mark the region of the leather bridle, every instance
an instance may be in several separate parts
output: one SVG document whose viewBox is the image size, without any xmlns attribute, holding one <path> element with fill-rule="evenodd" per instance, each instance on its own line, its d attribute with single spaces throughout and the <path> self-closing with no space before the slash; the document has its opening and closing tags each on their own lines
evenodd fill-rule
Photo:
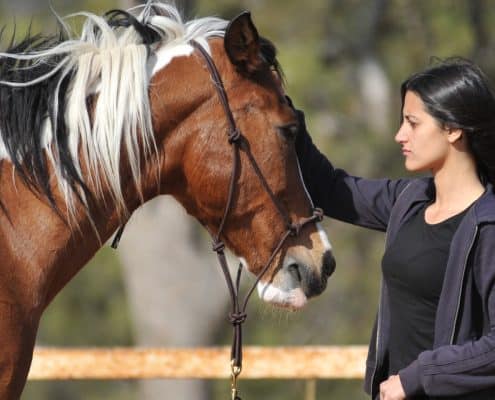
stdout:
<svg viewBox="0 0 495 400">
<path fill-rule="evenodd" d="M 238 173 L 242 143 L 245 139 L 237 126 L 232 112 L 230 108 L 225 88 L 219 73 L 212 58 L 202 46 L 195 41 L 190 41 L 191 45 L 201 54 L 205 61 L 228 122 L 228 141 L 231 145 L 233 156 L 233 164 L 230 179 L 227 199 L 223 215 L 216 234 L 210 232 L 212 239 L 212 248 L 216 253 L 226 281 L 231 300 L 231 310 L 229 318 L 234 330 L 231 354 L 232 388 L 232 400 L 241 400 L 238 394 L 237 379 L 242 369 L 242 325 L 245 321 L 247 316 L 246 312 L 247 304 L 258 283 L 268 270 L 274 259 L 288 238 L 298 236 L 302 228 L 310 223 L 322 221 L 324 212 L 318 208 L 313 208 L 313 216 L 301 219 L 297 222 L 293 222 L 288 213 L 276 198 L 269 186 L 257 164 L 250 152 L 246 151 L 247 157 L 259 180 L 284 222 L 286 229 L 261 271 L 256 277 L 255 281 L 241 303 L 239 294 L 242 264 L 238 267 L 235 284 L 230 273 L 225 253 L 225 245 L 221 238 L 227 220 L 233 205 L 233 198 L 236 187 L 236 177 Z M 125 227 L 125 223 L 118 230 L 112 243 L 112 248 L 117 248 Z"/>
<path fill-rule="evenodd" d="M 313 216 L 301 219 L 297 222 L 292 222 L 288 213 L 281 205 L 274 195 L 250 152 L 246 153 L 251 164 L 264 189 L 267 193 L 284 222 L 286 229 L 265 265 L 257 276 L 255 281 L 242 302 L 240 302 L 239 291 L 242 263 L 238 268 L 235 285 L 231 276 L 225 254 L 225 245 L 221 239 L 222 234 L 233 204 L 233 197 L 236 186 L 236 178 L 239 166 L 240 152 L 242 148 L 243 135 L 237 126 L 232 112 L 230 108 L 225 88 L 219 73 L 213 60 L 205 49 L 197 42 L 191 41 L 192 46 L 199 51 L 205 61 L 211 76 L 217 93 L 225 113 L 228 123 L 228 141 L 231 145 L 233 156 L 233 165 L 230 178 L 227 200 L 222 219 L 216 234 L 210 233 L 212 237 L 212 248 L 216 253 L 221 267 L 226 280 L 231 299 L 232 309 L 229 315 L 229 319 L 233 326 L 234 332 L 231 354 L 232 380 L 232 400 L 240 400 L 236 386 L 237 378 L 242 368 L 242 325 L 245 321 L 247 316 L 246 311 L 247 303 L 258 283 L 268 270 L 275 257 L 289 237 L 298 235 L 302 228 L 310 223 L 321 221 L 323 217 L 323 211 L 318 208 L 313 208 Z"/>
</svg>

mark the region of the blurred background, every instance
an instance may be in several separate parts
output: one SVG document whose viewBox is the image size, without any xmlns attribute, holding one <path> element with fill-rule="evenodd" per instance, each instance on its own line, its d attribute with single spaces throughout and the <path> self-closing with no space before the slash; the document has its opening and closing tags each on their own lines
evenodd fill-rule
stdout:
<svg viewBox="0 0 495 400">
<path fill-rule="evenodd" d="M 354 174 L 370 177 L 397 177 L 405 174 L 399 149 L 392 139 L 399 122 L 399 85 L 407 76 L 429 64 L 433 57 L 463 56 L 476 60 L 493 80 L 495 76 L 495 7 L 491 0 L 273 0 L 177 0 L 176 4 L 188 18 L 213 15 L 228 19 L 248 8 L 260 33 L 276 44 L 287 81 L 286 88 L 297 107 L 305 110 L 309 129 L 318 145 L 335 164 Z M 225 284 L 210 249 L 207 235 L 173 200 L 162 197 L 146 205 L 132 217 L 117 253 L 105 246 L 62 292 L 43 315 L 37 344 L 59 346 L 201 346 L 230 344 L 231 329 L 225 317 L 229 306 Z M 248 309 L 248 322 L 245 326 L 245 343 L 252 345 L 328 345 L 367 344 L 377 306 L 381 256 L 383 251 L 383 235 L 328 220 L 324 223 L 334 247 L 338 266 L 324 294 L 311 302 L 303 312 L 289 313 L 268 307 L 254 298 Z M 230 395 L 228 381 L 138 381 L 29 382 L 23 395 L 22 400 L 127 400 L 186 399 L 205 400 L 225 398 Z M 54 33 L 57 28 L 47 0 L 0 0 L 0 23 L 7 26 L 1 42 L 7 43 L 15 24 L 20 39 L 31 25 L 32 32 Z M 288 400 L 304 398 L 304 381 L 251 381 L 241 380 L 243 399 Z M 51 0 L 53 7 L 61 15 L 83 10 L 100 14 L 112 8 L 127 8 L 137 3 L 131 0 Z M 317 382 L 317 399 L 365 399 L 361 380 Z"/>
</svg>

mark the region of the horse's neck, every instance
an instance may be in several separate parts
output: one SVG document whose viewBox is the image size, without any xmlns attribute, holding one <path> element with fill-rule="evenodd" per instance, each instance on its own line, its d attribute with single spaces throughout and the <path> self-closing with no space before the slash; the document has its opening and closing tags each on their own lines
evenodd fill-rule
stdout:
<svg viewBox="0 0 495 400">
<path fill-rule="evenodd" d="M 25 301 L 44 307 L 55 295 L 89 260 L 123 222 L 106 198 L 97 198 L 95 210 L 89 215 L 79 203 L 77 207 L 75 220 L 68 224 L 54 212 L 45 199 L 41 199 L 22 184 L 18 178 L 13 179 L 13 166 L 4 162 L 0 167 L 0 198 L 8 213 L 0 212 L 0 276 L 11 276 L 0 285 L 16 287 L 18 282 L 31 282 L 31 286 L 22 288 L 23 295 L 30 298 Z M 130 214 L 142 203 L 160 194 L 172 194 L 191 212 L 184 190 L 182 167 L 182 155 L 190 137 L 199 128 L 194 116 L 196 110 L 211 94 L 208 75 L 200 63 L 181 56 L 153 76 L 150 87 L 150 98 L 159 159 L 151 157 L 143 166 L 142 198 L 134 188 L 130 173 L 123 175 L 123 188 L 126 188 L 125 198 Z M 64 202 L 60 200 L 60 209 L 65 210 Z M 157 171 L 161 179 L 157 183 Z M 130 170 L 123 165 L 122 171 Z"/>
<path fill-rule="evenodd" d="M 216 122 L 211 117 L 211 110 L 207 110 L 207 100 L 216 95 L 211 79 L 202 59 L 195 55 L 176 58 L 153 76 L 150 85 L 150 100 L 152 113 L 154 117 L 153 124 L 158 151 L 159 164 L 153 160 L 145 165 L 145 170 L 142 189 L 145 201 L 150 200 L 158 194 L 169 194 L 176 198 L 193 216 L 197 217 L 192 206 L 195 200 L 187 188 L 187 182 L 185 178 L 186 161 L 191 153 L 196 155 L 197 159 L 201 158 L 201 152 L 196 151 L 202 139 L 201 131 Z M 156 182 L 157 172 L 160 178 L 160 186 L 158 191 Z M 218 43 L 212 45 L 213 50 Z"/>
<path fill-rule="evenodd" d="M 161 194 L 170 194 L 182 201 L 188 202 L 186 198 L 182 195 L 186 184 L 183 179 L 183 154 L 191 139 L 201 127 L 197 120 L 196 112 L 211 95 L 212 87 L 208 85 L 209 81 L 209 76 L 202 63 L 191 56 L 179 56 L 153 75 L 150 84 L 150 102 L 157 153 L 148 156 L 142 160 L 141 180 L 139 192 L 135 187 L 130 170 L 130 166 L 122 165 L 122 186 L 129 215 L 144 202 L 148 201 Z M 95 211 L 94 225 L 102 241 L 106 241 L 123 221 L 112 206 L 104 208 L 96 207 Z M 84 213 L 80 213 L 81 217 L 77 224 L 88 226 L 87 217 Z M 108 204 L 108 198 L 98 198 L 97 204 Z M 103 197 L 109 194 L 103 191 Z"/>
<path fill-rule="evenodd" d="M 183 160 L 182 156 L 189 139 L 199 128 L 197 122 L 190 122 L 194 118 L 195 112 L 211 94 L 211 87 L 204 84 L 209 82 L 209 77 L 202 64 L 194 59 L 194 55 L 176 57 L 152 76 L 149 88 L 151 113 L 153 117 L 153 129 L 155 137 L 157 153 L 149 155 L 141 160 L 141 178 L 139 192 L 136 188 L 131 175 L 130 166 L 122 165 L 121 174 L 123 193 L 129 215 L 143 203 L 161 194 L 170 194 L 178 198 L 183 190 L 185 183 L 180 172 L 183 166 Z M 94 225 L 102 241 L 106 241 L 111 234 L 124 220 L 116 213 L 115 208 L 111 206 L 102 209 L 97 205 L 108 204 L 111 197 L 108 191 L 103 190 L 100 196 L 96 201 Z M 87 225 L 87 215 L 79 213 L 78 225 Z"/>
<path fill-rule="evenodd" d="M 10 293 L 15 301 L 32 308 L 43 309 L 64 286 L 93 256 L 119 226 L 120 221 L 109 206 L 90 217 L 82 205 L 76 206 L 76 219 L 63 218 L 54 211 L 47 200 L 29 190 L 15 174 L 11 163 L 5 162 L 0 165 L 0 197 L 4 210 L 0 211 L 0 302 L 2 293 Z M 61 200 L 58 205 L 60 210 L 64 210 L 64 204 Z"/>
</svg>

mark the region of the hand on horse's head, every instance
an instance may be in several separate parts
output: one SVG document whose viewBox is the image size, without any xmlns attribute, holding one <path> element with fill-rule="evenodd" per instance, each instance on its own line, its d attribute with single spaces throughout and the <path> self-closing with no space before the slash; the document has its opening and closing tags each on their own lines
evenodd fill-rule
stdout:
<svg viewBox="0 0 495 400">
<path fill-rule="evenodd" d="M 305 118 L 305 115 L 303 111 L 295 107 L 292 100 L 290 96 L 286 94 L 285 97 L 289 105 L 293 110 L 295 114 L 297 120 L 298 128 L 298 132 L 296 138 L 295 145 L 297 150 L 301 142 L 301 138 L 306 135 L 308 135 Z"/>
</svg>

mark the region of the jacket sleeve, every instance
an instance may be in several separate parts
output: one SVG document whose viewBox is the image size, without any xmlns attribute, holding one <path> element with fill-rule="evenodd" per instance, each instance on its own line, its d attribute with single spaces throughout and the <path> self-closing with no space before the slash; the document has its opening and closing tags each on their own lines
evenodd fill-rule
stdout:
<svg viewBox="0 0 495 400">
<path fill-rule="evenodd" d="M 398 372 L 407 397 L 424 393 L 430 396 L 453 396 L 462 395 L 488 389 L 495 391 L 495 242 L 495 225 L 485 225 L 480 227 L 478 240 L 475 248 L 473 270 L 477 287 L 486 310 L 487 325 L 486 333 L 478 339 L 459 345 L 443 346 L 431 351 L 422 352 L 415 362 Z"/>
<path fill-rule="evenodd" d="M 304 115 L 301 111 L 296 110 L 300 127 L 296 142 L 296 150 L 304 182 L 315 206 L 323 209 L 325 215 L 346 222 L 381 231 L 386 231 L 392 207 L 397 197 L 410 180 L 404 179 L 399 180 L 379 179 L 367 179 L 351 176 L 341 169 L 335 169 L 330 162 L 316 147 L 306 129 Z"/>
</svg>

